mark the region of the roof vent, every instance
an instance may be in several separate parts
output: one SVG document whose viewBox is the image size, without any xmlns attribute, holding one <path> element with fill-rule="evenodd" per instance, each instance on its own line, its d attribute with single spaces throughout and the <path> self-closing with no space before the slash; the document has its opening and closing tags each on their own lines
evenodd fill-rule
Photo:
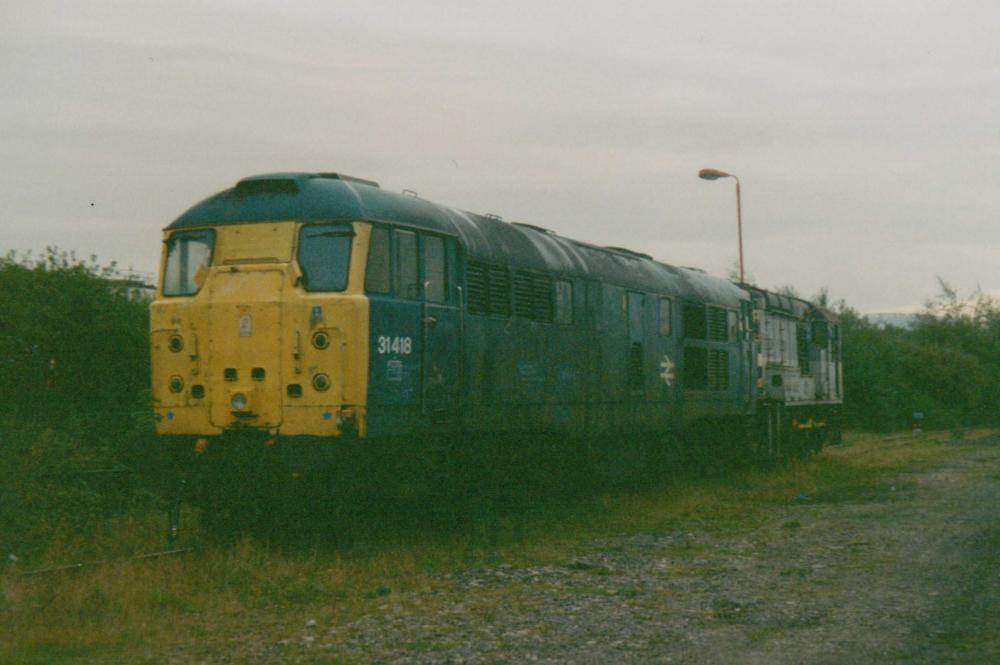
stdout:
<svg viewBox="0 0 1000 665">
<path fill-rule="evenodd" d="M 512 222 L 512 224 L 518 226 L 531 229 L 545 234 L 552 235 L 556 235 L 553 231 L 533 224 L 521 222 Z"/>
<path fill-rule="evenodd" d="M 485 218 L 490 219 L 496 221 L 503 221 L 502 217 L 499 215 L 492 213 L 487 213 L 483 215 Z"/>
<path fill-rule="evenodd" d="M 234 191 L 236 195 L 242 197 L 263 194 L 296 194 L 300 191 L 298 183 L 295 179 L 290 178 L 270 177 L 263 177 L 261 178 L 247 178 L 238 182 Z"/>
<path fill-rule="evenodd" d="M 314 176 L 320 178 L 333 179 L 379 188 L 379 184 L 374 181 L 337 173 L 327 172 L 329 173 L 319 173 Z"/>
<path fill-rule="evenodd" d="M 650 255 L 632 250 L 620 247 L 613 246 L 609 246 L 607 249 L 615 252 L 625 254 L 633 257 L 647 259 L 652 261 L 652 257 Z"/>
</svg>

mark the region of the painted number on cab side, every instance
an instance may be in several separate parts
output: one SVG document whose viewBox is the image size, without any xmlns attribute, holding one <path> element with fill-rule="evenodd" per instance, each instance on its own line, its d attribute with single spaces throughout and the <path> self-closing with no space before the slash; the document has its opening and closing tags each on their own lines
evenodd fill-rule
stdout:
<svg viewBox="0 0 1000 665">
<path fill-rule="evenodd" d="M 379 354 L 390 354 L 409 355 L 412 351 L 412 338 L 407 336 L 398 336 L 394 337 L 388 336 L 379 336 L 377 340 L 377 349 Z"/>
</svg>

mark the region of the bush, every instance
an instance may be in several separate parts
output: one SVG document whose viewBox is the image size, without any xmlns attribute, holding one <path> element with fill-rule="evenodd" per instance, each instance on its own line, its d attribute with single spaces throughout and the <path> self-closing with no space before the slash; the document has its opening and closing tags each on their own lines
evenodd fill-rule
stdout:
<svg viewBox="0 0 1000 665">
<path fill-rule="evenodd" d="M 8 256 L 0 261 L 0 399 L 0 476 L 14 481 L 0 484 L 0 553 L 38 550 L 55 530 L 66 524 L 85 525 L 88 520 L 122 510 L 134 497 L 134 478 L 125 465 L 143 438 L 151 434 L 148 404 L 149 367 L 147 303 L 131 299 L 118 287 L 124 277 L 113 264 L 102 267 L 93 259 L 86 262 L 51 248 L 40 258 Z"/>
<path fill-rule="evenodd" d="M 947 284 L 941 282 L 942 294 L 929 302 L 911 329 L 875 326 L 842 302 L 839 306 L 842 328 L 845 393 L 844 412 L 845 426 L 877 430 L 901 429 L 909 426 L 912 412 L 924 412 L 924 425 L 929 428 L 956 428 L 996 424 L 1000 396 L 1000 309 L 993 300 L 979 293 L 963 302 Z"/>
</svg>

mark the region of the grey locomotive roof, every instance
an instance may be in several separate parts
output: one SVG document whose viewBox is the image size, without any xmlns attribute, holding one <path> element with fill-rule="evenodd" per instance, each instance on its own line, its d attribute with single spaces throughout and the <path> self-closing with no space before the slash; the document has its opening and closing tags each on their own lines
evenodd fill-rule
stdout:
<svg viewBox="0 0 1000 665">
<path fill-rule="evenodd" d="M 604 248 L 569 239 L 532 225 L 503 222 L 499 219 L 452 209 L 415 197 L 381 190 L 376 183 L 338 174 L 281 173 L 244 178 L 234 187 L 206 199 L 192 207 L 166 228 L 171 230 L 196 227 L 295 219 L 303 221 L 344 221 L 363 220 L 397 224 L 459 236 L 470 258 L 520 269 L 544 271 L 600 280 L 620 286 L 732 306 L 747 298 L 746 293 L 732 283 L 694 269 L 675 267 L 657 262 L 643 254 L 620 248 Z"/>
</svg>

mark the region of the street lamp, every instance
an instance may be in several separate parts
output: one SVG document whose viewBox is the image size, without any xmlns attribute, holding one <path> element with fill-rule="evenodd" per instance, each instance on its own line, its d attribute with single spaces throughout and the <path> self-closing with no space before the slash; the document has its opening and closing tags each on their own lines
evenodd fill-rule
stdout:
<svg viewBox="0 0 1000 665">
<path fill-rule="evenodd" d="M 737 218 L 738 222 L 739 256 L 740 283 L 744 283 L 744 268 L 741 215 L 740 181 L 737 176 L 717 169 L 706 168 L 699 171 L 699 177 L 706 180 L 716 180 L 722 178 L 733 178 L 736 182 Z"/>
</svg>

